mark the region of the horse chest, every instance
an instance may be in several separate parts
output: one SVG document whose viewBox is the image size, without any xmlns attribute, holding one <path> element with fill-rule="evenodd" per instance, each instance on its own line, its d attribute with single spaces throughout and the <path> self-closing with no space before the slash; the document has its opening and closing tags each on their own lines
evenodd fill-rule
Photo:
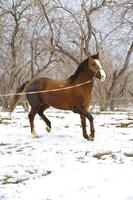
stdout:
<svg viewBox="0 0 133 200">
<path fill-rule="evenodd" d="M 88 95 L 80 95 L 82 96 L 78 96 L 77 99 L 76 98 L 74 104 L 78 106 L 79 107 L 85 107 L 89 105 L 90 101 L 90 99 Z"/>
</svg>

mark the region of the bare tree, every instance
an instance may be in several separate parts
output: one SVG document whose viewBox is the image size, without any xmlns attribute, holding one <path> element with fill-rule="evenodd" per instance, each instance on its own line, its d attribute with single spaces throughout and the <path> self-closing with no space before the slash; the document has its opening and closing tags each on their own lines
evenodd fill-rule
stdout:
<svg viewBox="0 0 133 200">
<path fill-rule="evenodd" d="M 40 0 L 29 1 L 21 0 L 16 1 L 6 0 L 8 1 L 0 0 L 0 39 L 1 43 L 0 52 L 0 59 L 1 63 L 0 68 L 0 81 L 4 83 L 1 87 L 2 92 L 10 92 L 9 89 L 15 91 L 18 85 L 20 85 L 27 80 L 43 75 L 52 77 L 53 78 L 67 78 L 77 67 L 82 60 L 87 56 L 88 52 L 95 53 L 100 50 L 100 59 L 108 74 L 107 84 L 104 85 L 97 82 L 94 92 L 94 98 L 100 97 L 102 100 L 102 107 L 107 108 L 107 102 L 111 99 L 117 96 L 121 97 L 125 94 L 126 90 L 129 86 L 129 75 L 128 71 L 131 64 L 132 46 L 132 15 L 130 14 L 132 10 L 132 4 L 127 0 L 122 1 L 98 0 L 78 0 L 76 2 L 66 2 L 59 0 L 47 0 L 49 1 Z M 110 101 L 110 107 L 113 107 L 113 103 Z M 10 98 L 4 98 L 5 100 Z"/>
</svg>

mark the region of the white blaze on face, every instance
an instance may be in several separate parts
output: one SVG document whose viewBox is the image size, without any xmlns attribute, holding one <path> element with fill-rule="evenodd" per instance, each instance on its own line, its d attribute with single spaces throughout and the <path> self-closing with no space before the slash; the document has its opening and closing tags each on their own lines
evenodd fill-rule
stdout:
<svg viewBox="0 0 133 200">
<path fill-rule="evenodd" d="M 101 80 L 102 82 L 105 81 L 106 77 L 105 71 L 103 69 L 101 64 L 98 59 L 95 59 L 96 64 L 99 66 L 99 70 L 101 75 Z"/>
</svg>

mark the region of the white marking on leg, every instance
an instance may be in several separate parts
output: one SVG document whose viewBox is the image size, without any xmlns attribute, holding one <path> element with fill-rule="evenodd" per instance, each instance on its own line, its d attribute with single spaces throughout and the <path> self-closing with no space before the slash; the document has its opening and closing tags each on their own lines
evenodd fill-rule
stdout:
<svg viewBox="0 0 133 200">
<path fill-rule="evenodd" d="M 51 132 L 51 128 L 48 126 L 46 126 L 46 130 L 49 134 Z"/>
<path fill-rule="evenodd" d="M 33 137 L 34 138 L 39 138 L 39 136 L 36 132 L 34 128 L 32 133 Z"/>
</svg>

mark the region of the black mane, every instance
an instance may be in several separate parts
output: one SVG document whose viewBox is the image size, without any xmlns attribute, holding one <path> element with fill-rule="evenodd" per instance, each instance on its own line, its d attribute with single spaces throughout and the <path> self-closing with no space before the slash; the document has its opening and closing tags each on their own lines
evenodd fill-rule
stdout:
<svg viewBox="0 0 133 200">
<path fill-rule="evenodd" d="M 78 67 L 74 74 L 69 77 L 68 80 L 72 81 L 78 78 L 79 75 L 81 74 L 85 67 L 88 63 L 88 59 L 87 59 L 83 61 Z"/>
</svg>

